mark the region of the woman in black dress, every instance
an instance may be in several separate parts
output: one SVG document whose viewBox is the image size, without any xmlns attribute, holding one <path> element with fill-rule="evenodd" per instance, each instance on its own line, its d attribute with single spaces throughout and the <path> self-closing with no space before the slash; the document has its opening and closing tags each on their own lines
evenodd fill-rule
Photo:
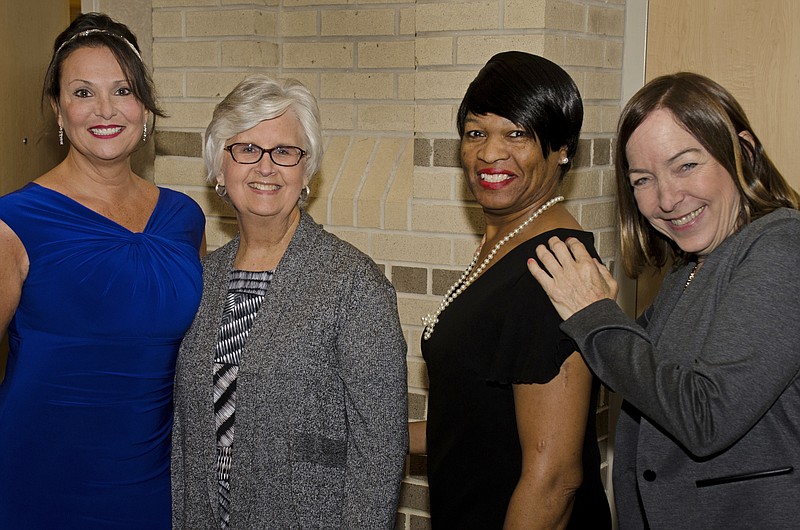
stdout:
<svg viewBox="0 0 800 530">
<path fill-rule="evenodd" d="M 577 238 L 592 248 L 593 236 L 583 230 L 562 203 L 557 191 L 575 153 L 584 112 L 576 84 L 559 66 L 543 58 L 522 52 L 503 52 L 490 59 L 467 90 L 458 113 L 462 165 L 467 183 L 484 213 L 487 231 L 470 265 L 446 295 L 436 312 L 425 319 L 422 349 L 428 368 L 430 387 L 428 421 L 410 424 L 412 452 L 427 453 L 432 523 L 435 528 L 610 528 L 610 514 L 601 481 L 595 427 L 597 384 L 573 344 L 557 327 L 561 320 L 544 292 L 529 274 L 525 263 L 535 247 L 554 235 Z"/>
</svg>

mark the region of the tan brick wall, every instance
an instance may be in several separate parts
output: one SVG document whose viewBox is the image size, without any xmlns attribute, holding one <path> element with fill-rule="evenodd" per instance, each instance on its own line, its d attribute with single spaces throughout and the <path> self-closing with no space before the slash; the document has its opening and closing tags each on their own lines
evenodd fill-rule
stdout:
<svg viewBox="0 0 800 530">
<path fill-rule="evenodd" d="M 328 229 L 373 256 L 397 288 L 401 319 L 409 346 L 409 418 L 424 419 L 428 376 L 420 353 L 421 317 L 436 308 L 441 296 L 470 259 L 482 231 L 482 214 L 465 187 L 458 164 L 455 110 L 470 80 L 491 55 L 502 50 L 519 49 L 546 56 L 564 66 L 575 79 L 585 100 L 585 121 L 577 158 L 563 186 L 568 206 L 585 228 L 594 232 L 601 256 L 613 266 L 616 256 L 611 138 L 619 111 L 625 0 L 152 0 L 153 59 L 154 75 L 168 117 L 157 124 L 155 182 L 187 192 L 207 211 L 209 249 L 222 245 L 236 232 L 233 214 L 206 183 L 200 152 L 200 137 L 218 100 L 251 71 L 301 79 L 319 99 L 325 131 L 325 155 L 321 172 L 314 178 L 309 212 Z M 424 458 L 409 458 L 397 529 L 429 528 Z M 597 423 L 607 425 L 607 394 L 603 393 Z M 605 449 L 606 429 L 601 426 L 600 439 Z"/>
</svg>

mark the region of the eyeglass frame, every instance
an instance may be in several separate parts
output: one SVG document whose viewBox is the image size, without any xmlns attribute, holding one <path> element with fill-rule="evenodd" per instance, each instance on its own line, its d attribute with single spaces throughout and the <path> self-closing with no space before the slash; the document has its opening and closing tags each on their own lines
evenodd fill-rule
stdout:
<svg viewBox="0 0 800 530">
<path fill-rule="evenodd" d="M 258 163 L 262 160 L 265 153 L 269 155 L 270 160 L 275 164 L 282 167 L 294 167 L 298 165 L 307 154 L 305 150 L 296 146 L 285 145 L 281 145 L 268 149 L 266 149 L 256 144 L 245 142 L 237 142 L 224 147 L 223 150 L 228 152 L 235 163 L 246 165 L 253 165 Z M 236 159 L 232 151 L 236 145 L 245 145 L 260 149 L 261 153 L 258 159 L 252 162 L 241 162 Z M 278 149 L 285 149 L 288 148 L 296 149 L 301 152 L 296 163 L 290 165 L 279 163 L 273 159 L 272 152 Z"/>
</svg>

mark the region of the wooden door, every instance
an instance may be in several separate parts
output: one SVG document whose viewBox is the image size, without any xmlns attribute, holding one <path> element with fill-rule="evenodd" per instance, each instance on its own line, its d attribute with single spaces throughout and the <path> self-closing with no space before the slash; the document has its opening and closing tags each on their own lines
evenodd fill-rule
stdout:
<svg viewBox="0 0 800 530">
<path fill-rule="evenodd" d="M 65 0 L 56 2 L 52 0 L 10 0 L 2 3 L 0 10 L 0 111 L 0 195 L 18 188 L 48 170 L 64 157 L 65 150 L 58 147 L 55 122 L 49 107 L 42 108 L 41 101 L 43 77 L 48 64 L 54 39 L 69 23 L 69 2 Z"/>
<path fill-rule="evenodd" d="M 800 190 L 800 150 L 797 145 L 800 134 L 796 125 L 800 119 L 800 5 L 797 0 L 649 0 L 645 74 L 647 81 L 659 75 L 682 70 L 694 71 L 714 79 L 730 91 L 742 105 L 770 157 L 796 190 Z"/>
</svg>

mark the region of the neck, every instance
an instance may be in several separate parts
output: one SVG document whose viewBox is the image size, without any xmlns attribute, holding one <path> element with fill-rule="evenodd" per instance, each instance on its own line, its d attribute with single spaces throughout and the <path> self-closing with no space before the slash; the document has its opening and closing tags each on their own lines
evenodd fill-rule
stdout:
<svg viewBox="0 0 800 530">
<path fill-rule="evenodd" d="M 123 180 L 130 177 L 134 174 L 131 167 L 131 159 L 129 155 L 113 160 L 97 160 L 87 158 L 81 154 L 73 147 L 69 151 L 67 156 L 64 161 L 68 170 L 81 174 L 87 175 L 94 180 L 114 181 Z"/>
<path fill-rule="evenodd" d="M 485 240 L 483 244 L 483 255 L 499 241 L 528 221 L 526 225 L 517 234 L 514 238 L 505 245 L 509 249 L 534 236 L 557 226 L 572 227 L 577 224 L 568 212 L 561 205 L 556 202 L 541 201 L 522 211 L 508 215 L 500 216 L 486 215 L 486 224 Z M 537 213 L 535 219 L 527 221 Z"/>
<path fill-rule="evenodd" d="M 262 271 L 275 269 L 289 245 L 298 225 L 301 216 L 299 208 L 295 207 L 288 216 L 277 219 L 272 219 L 258 223 L 239 217 L 239 226 L 240 242 L 234 264 L 238 269 L 252 271 Z"/>
<path fill-rule="evenodd" d="M 99 164 L 91 162 L 76 152 L 74 148 L 69 151 L 66 158 L 49 173 L 44 176 L 52 178 L 58 185 L 82 195 L 87 194 L 96 197 L 122 195 L 130 193 L 130 188 L 140 184 L 140 179 L 132 170 L 129 157 L 117 161 Z"/>
</svg>

